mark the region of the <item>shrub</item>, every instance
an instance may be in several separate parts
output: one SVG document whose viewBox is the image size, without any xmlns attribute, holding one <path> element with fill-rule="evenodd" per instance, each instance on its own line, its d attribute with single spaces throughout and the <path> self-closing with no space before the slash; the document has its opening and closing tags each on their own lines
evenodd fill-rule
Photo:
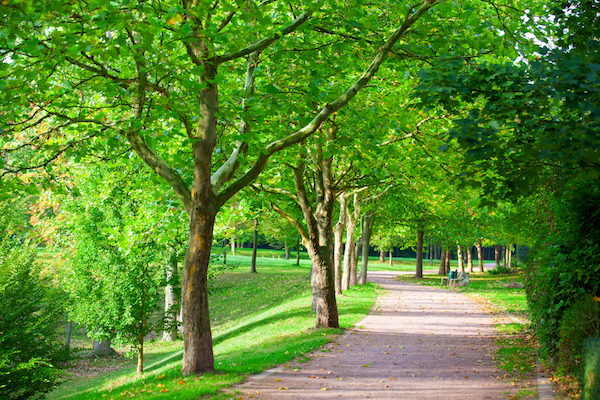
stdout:
<svg viewBox="0 0 600 400">
<path fill-rule="evenodd" d="M 560 323 L 558 350 L 558 366 L 563 373 L 580 375 L 581 357 L 584 340 L 588 337 L 593 336 L 600 336 L 600 303 L 593 301 L 592 296 L 587 296 L 586 298 L 576 303 L 571 307 L 565 311 Z"/>
<path fill-rule="evenodd" d="M 0 375 L 0 398 L 15 400 L 38 398 L 51 389 L 57 381 L 60 373 L 57 364 L 65 354 L 63 347 L 56 343 L 57 321 L 64 321 L 60 306 L 61 302 L 58 294 L 44 285 L 40 278 L 39 270 L 34 261 L 35 249 L 28 245 L 5 234 L 0 240 L 0 311 Z"/>
<path fill-rule="evenodd" d="M 531 318 L 540 342 L 540 354 L 545 360 L 554 361 L 558 359 L 561 320 L 565 312 L 582 299 L 600 294 L 600 182 L 593 182 L 574 190 L 569 195 L 559 199 L 542 199 L 538 208 L 547 210 L 541 216 L 543 222 L 539 226 L 545 225 L 548 229 L 540 234 L 540 238 L 529 254 L 526 270 L 526 286 Z"/>
<path fill-rule="evenodd" d="M 589 338 L 585 340 L 583 348 L 583 373 L 584 371 L 583 380 L 582 400 L 592 400 L 600 398 L 600 338 Z"/>
</svg>

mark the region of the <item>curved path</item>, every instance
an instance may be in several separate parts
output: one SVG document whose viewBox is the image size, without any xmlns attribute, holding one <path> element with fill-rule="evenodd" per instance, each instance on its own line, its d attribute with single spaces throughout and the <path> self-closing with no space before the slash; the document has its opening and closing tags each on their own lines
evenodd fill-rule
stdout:
<svg viewBox="0 0 600 400">
<path fill-rule="evenodd" d="M 493 359 L 494 349 L 493 318 L 482 311 L 477 303 L 457 293 L 426 286 L 406 284 L 393 280 L 398 272 L 370 272 L 369 280 L 378 283 L 386 290 L 369 314 L 351 330 L 323 348 L 308 354 L 310 362 L 293 362 L 251 377 L 232 389 L 239 391 L 235 398 L 276 399 L 319 399 L 323 398 L 362 399 L 438 399 L 458 400 L 505 399 L 516 398 L 517 389 L 509 383 L 497 378 L 502 373 L 496 369 Z"/>
</svg>

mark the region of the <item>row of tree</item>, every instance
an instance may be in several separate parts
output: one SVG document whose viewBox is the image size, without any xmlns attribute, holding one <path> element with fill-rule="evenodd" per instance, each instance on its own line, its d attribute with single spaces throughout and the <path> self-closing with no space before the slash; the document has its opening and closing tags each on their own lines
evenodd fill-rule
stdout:
<svg viewBox="0 0 600 400">
<path fill-rule="evenodd" d="M 516 198 L 538 192 L 551 180 L 557 193 L 597 176 L 597 39 L 593 1 L 558 5 L 534 1 L 517 5 L 494 2 L 425 0 L 415 3 L 311 1 L 162 1 L 136 2 L 125 0 L 116 2 L 89 1 L 73 11 L 69 2 L 3 3 L 0 11 L 5 24 L 0 32 L 0 109 L 2 198 L 15 191 L 35 191 L 64 195 L 54 231 L 66 249 L 76 249 L 69 271 L 86 273 L 89 291 L 120 286 L 135 303 L 114 310 L 139 325 L 138 336 L 150 325 L 143 313 L 154 304 L 155 286 L 176 278 L 175 260 L 185 252 L 181 270 L 181 290 L 184 339 L 183 372 L 189 374 L 214 370 L 207 287 L 217 217 L 234 224 L 245 207 L 237 194 L 246 189 L 246 201 L 266 204 L 296 229 L 312 260 L 317 326 L 338 327 L 335 296 L 355 281 L 366 281 L 366 263 L 356 277 L 356 228 L 360 226 L 363 261 L 375 228 L 377 245 L 389 248 L 410 229 L 415 230 L 419 257 L 427 233 L 449 244 L 474 245 L 484 238 L 506 245 L 535 237 L 523 221 L 534 220 L 535 212 L 519 206 Z M 113 276 L 131 270 L 141 273 L 132 284 L 100 277 L 91 264 L 114 269 Z M 159 282 L 145 277 L 156 264 L 173 266 Z M 556 37 L 553 52 L 534 44 L 533 38 Z M 44 206 L 37 214 L 54 212 L 54 206 Z M 540 19 L 552 12 L 557 20 Z M 341 257 L 345 235 L 346 261 Z M 135 282 L 146 289 L 135 293 Z"/>
</svg>

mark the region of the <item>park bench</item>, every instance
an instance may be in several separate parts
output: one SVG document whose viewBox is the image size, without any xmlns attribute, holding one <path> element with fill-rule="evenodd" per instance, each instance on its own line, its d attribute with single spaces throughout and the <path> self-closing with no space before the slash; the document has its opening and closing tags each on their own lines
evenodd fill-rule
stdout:
<svg viewBox="0 0 600 400">
<path fill-rule="evenodd" d="M 449 286 L 452 287 L 467 287 L 469 283 L 469 273 L 464 272 L 460 272 L 457 277 L 458 278 L 450 279 L 449 282 Z"/>
<path fill-rule="evenodd" d="M 449 285 L 451 287 L 468 286 L 469 278 L 469 274 L 465 272 L 450 271 L 449 276 L 441 278 L 441 286 Z"/>
</svg>

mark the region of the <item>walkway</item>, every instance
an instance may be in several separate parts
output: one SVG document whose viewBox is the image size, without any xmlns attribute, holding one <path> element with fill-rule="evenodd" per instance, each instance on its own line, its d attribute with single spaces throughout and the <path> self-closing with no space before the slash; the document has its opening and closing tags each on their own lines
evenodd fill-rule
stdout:
<svg viewBox="0 0 600 400">
<path fill-rule="evenodd" d="M 370 272 L 369 280 L 380 284 L 387 292 L 378 299 L 373 311 L 354 328 L 324 348 L 308 354 L 310 361 L 304 363 L 294 362 L 252 377 L 233 389 L 240 391 L 236 398 L 275 399 L 362 399 L 366 398 L 381 399 L 449 400 L 516 399 L 517 388 L 497 377 L 504 374 L 495 368 L 493 319 L 482 311 L 477 303 L 457 293 L 431 287 L 401 283 L 393 279 L 397 272 Z"/>
</svg>

